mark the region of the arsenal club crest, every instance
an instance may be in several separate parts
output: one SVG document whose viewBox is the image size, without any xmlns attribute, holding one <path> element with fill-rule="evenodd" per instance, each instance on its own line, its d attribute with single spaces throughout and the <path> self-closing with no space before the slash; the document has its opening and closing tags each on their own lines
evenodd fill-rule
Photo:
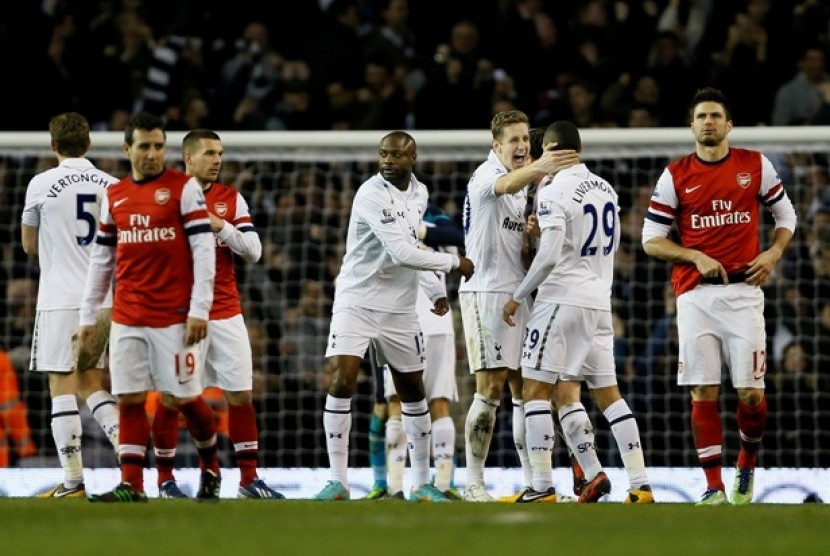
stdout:
<svg viewBox="0 0 830 556">
<path fill-rule="evenodd" d="M 743 172 L 736 175 L 736 179 L 739 186 L 744 189 L 748 187 L 751 183 L 751 177 L 750 173 Z"/>
<path fill-rule="evenodd" d="M 223 202 L 218 202 L 214 204 L 214 213 L 220 217 L 224 217 L 226 215 L 228 208 L 227 203 Z"/>
<path fill-rule="evenodd" d="M 171 194 L 169 189 L 165 188 L 162 188 L 155 191 L 154 198 L 157 203 L 161 205 L 165 204 L 170 198 Z"/>
</svg>

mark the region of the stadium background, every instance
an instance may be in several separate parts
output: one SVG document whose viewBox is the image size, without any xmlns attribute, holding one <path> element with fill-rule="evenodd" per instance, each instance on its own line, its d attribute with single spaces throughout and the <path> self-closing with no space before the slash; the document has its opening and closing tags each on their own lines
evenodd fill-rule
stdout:
<svg viewBox="0 0 830 556">
<path fill-rule="evenodd" d="M 261 263 L 239 267 L 240 282 L 257 358 L 257 394 L 264 467 L 318 467 L 327 465 L 320 415 L 327 377 L 324 350 L 334 277 L 341 257 L 351 193 L 376 167 L 375 147 L 382 132 L 324 134 L 315 130 L 282 134 L 276 147 L 261 134 L 239 132 L 237 126 L 222 127 L 227 149 L 223 181 L 238 186 L 248 200 L 265 248 Z M 830 213 L 826 127 L 741 129 L 750 123 L 736 118 L 738 145 L 763 140 L 760 148 L 773 159 L 797 207 L 801 230 L 768 290 L 770 420 L 760 464 L 766 467 L 830 468 L 828 358 L 830 354 L 830 302 L 828 294 L 830 238 L 822 224 Z M 687 395 L 674 385 L 675 347 L 672 337 L 671 300 L 664 297 L 668 266 L 646 258 L 639 245 L 639 227 L 653 184 L 667 160 L 692 148 L 688 130 L 675 130 L 674 140 L 662 145 L 649 130 L 619 130 L 613 143 L 590 142 L 592 130 L 586 128 L 586 157 L 591 168 L 611 180 L 620 190 L 623 207 L 623 240 L 618 263 L 614 310 L 619 318 L 618 358 L 623 391 L 639 419 L 649 467 L 694 467 L 696 460 L 690 434 Z M 0 319 L 0 340 L 11 355 L 37 453 L 22 460 L 15 451 L 14 431 L 7 430 L 4 439 L 9 466 L 57 467 L 50 431 L 47 389 L 42 377 L 24 372 L 30 339 L 37 272 L 36 261 L 27 259 L 19 246 L 19 221 L 26 184 L 33 174 L 55 164 L 47 150 L 48 134 L 3 134 L 0 152 L 0 279 L 6 307 Z M 487 155 L 488 133 L 473 133 L 454 143 L 436 131 L 435 145 L 423 150 L 416 172 L 455 219 L 470 172 Z M 44 129 L 49 116 L 62 109 L 89 106 L 89 97 L 75 107 L 58 93 L 45 102 L 19 98 L 19 86 L 0 92 L 19 109 L 3 111 L 2 129 Z M 804 43 L 820 40 L 826 49 L 826 13 L 807 27 L 797 7 L 812 8 L 813 2 L 770 2 L 764 20 L 773 38 L 778 28 L 800 29 Z M 418 38 L 427 45 L 421 53 L 428 57 L 452 24 L 466 14 L 464 1 L 443 12 L 434 32 L 424 31 L 427 11 L 436 3 L 411 1 L 411 27 L 421 20 Z M 763 94 L 747 101 L 759 115 L 772 108 L 770 91 L 793 75 L 799 40 L 775 53 L 779 67 L 771 67 Z M 372 385 L 367 374 L 356 399 L 352 466 L 365 467 Z M 128 172 L 116 135 L 96 135 L 92 159 L 118 176 Z M 85 463 L 89 466 L 113 466 L 115 462 L 91 420 L 85 422 Z M 504 410 L 488 465 L 511 468 L 517 464 Z M 454 413 L 461 432 L 472 384 L 466 370 L 461 330 L 457 325 L 459 385 L 463 396 Z M 569 9 L 538 2 L 571 30 L 580 8 L 599 4 L 607 11 L 620 2 L 582 2 Z M 593 414 L 604 462 L 617 466 L 613 444 L 601 416 Z M 726 10 L 732 17 L 758 2 L 701 2 L 712 10 Z M 13 10 L 0 27 L 1 42 L 21 39 Z M 23 51 L 12 62 L 29 64 L 24 75 L 37 82 L 41 62 Z M 291 55 L 290 38 L 301 32 L 281 23 L 275 44 Z M 506 17 L 502 3 L 492 2 L 471 13 L 478 22 L 495 13 Z M 229 45 L 245 22 L 237 15 L 222 20 Z M 729 393 L 722 398 L 727 430 L 734 430 L 734 399 Z M 77 22 L 95 19 L 72 2 L 59 2 L 56 14 L 85 13 Z M 150 15 L 158 28 L 158 11 L 153 2 L 124 2 Z M 552 115 L 514 95 L 515 104 L 531 106 L 537 123 Z M 26 12 L 18 16 L 46 25 L 59 19 Z M 181 100 L 170 90 L 169 105 L 159 108 L 172 117 Z M 793 342 L 803 350 L 790 356 L 794 368 L 785 371 L 783 361 Z M 170 135 L 168 162 L 178 161 L 177 136 Z M 770 22 L 784 5 L 794 11 L 784 21 Z M 100 129 L 107 129 L 109 115 L 93 110 Z M 736 453 L 735 435 L 728 435 L 727 460 Z M 499 43 L 491 26 L 487 34 L 492 52 Z M 458 435 L 458 464 L 463 466 L 463 439 Z M 128 106 L 135 108 L 148 100 L 139 94 Z M 41 38 L 39 26 L 30 38 L 38 45 Z M 180 464 L 192 465 L 185 448 Z M 427 131 L 412 130 L 419 142 Z M 357 2 L 364 9 L 372 8 L 372 2 Z M 591 125 L 611 125 L 605 118 Z M 768 123 L 767 115 L 752 123 Z M 662 11 L 669 2 L 655 2 Z M 306 1 L 298 5 L 315 12 Z"/>
</svg>

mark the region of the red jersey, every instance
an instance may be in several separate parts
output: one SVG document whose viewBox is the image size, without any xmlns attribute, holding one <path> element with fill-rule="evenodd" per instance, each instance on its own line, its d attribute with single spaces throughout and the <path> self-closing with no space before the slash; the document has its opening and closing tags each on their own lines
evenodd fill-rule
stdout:
<svg viewBox="0 0 830 556">
<path fill-rule="evenodd" d="M 212 236 L 204 196 L 197 182 L 182 172 L 167 168 L 161 175 L 139 182 L 128 176 L 107 189 L 107 197 L 102 207 L 97 243 L 115 248 L 115 282 L 112 321 L 131 326 L 163 327 L 185 322 L 189 314 L 196 316 L 203 312 L 206 317 L 212 298 L 215 264 Z M 200 246 L 198 242 L 206 242 L 207 248 Z"/>
<path fill-rule="evenodd" d="M 680 244 L 684 247 L 698 250 L 720 262 L 728 273 L 741 273 L 761 251 L 759 203 L 768 207 L 787 196 L 775 169 L 767 158 L 758 151 L 730 147 L 727 157 L 717 162 L 705 162 L 693 153 L 669 164 L 658 181 L 650 202 L 647 218 L 657 223 L 670 226 L 676 221 Z M 703 278 L 692 263 L 675 263 L 672 272 L 672 285 L 676 296 L 697 286 Z"/>
<path fill-rule="evenodd" d="M 227 243 L 216 237 L 216 271 L 213 303 L 210 313 L 210 320 L 229 318 L 240 314 L 242 310 L 237 285 L 234 262 L 234 253 Z M 247 204 L 237 190 L 224 184 L 214 183 L 204 191 L 207 203 L 207 210 L 221 218 L 243 233 L 256 233 Z"/>
</svg>

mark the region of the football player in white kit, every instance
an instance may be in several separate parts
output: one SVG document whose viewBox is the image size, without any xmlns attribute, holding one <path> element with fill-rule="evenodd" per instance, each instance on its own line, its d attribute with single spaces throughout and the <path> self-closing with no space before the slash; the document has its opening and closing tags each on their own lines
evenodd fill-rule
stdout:
<svg viewBox="0 0 830 556">
<path fill-rule="evenodd" d="M 524 303 L 517 312 L 520 327 L 510 328 L 502 320 L 502 308 L 526 273 L 522 258 L 528 183 L 542 174 L 554 174 L 561 168 L 579 162 L 575 151 L 546 151 L 537 161 L 532 161 L 530 154 L 529 120 L 526 114 L 516 109 L 497 113 L 491 121 L 492 148 L 486 161 L 479 165 L 470 179 L 464 205 L 465 248 L 467 256 L 474 260 L 479 270 L 472 279 L 459 285 L 459 297 L 470 371 L 476 378 L 476 391 L 465 422 L 465 444 L 467 477 L 464 498 L 470 501 L 493 501 L 484 484 L 483 469 L 487 457 L 505 381 L 509 380 L 513 401 L 513 437 L 522 465 L 525 483 L 532 479 L 524 439 L 524 418 L 521 381 L 519 370 L 524 325 L 529 311 L 529 303 Z"/>
<path fill-rule="evenodd" d="M 90 146 L 89 123 L 81 114 L 70 112 L 55 116 L 49 123 L 52 149 L 58 160 L 58 166 L 34 176 L 28 185 L 22 219 L 22 243 L 25 253 L 39 256 L 40 276 L 31 365 L 33 371 L 48 372 L 52 416 L 51 427 L 64 478 L 62 482 L 39 497 L 85 497 L 81 443 L 82 425 L 77 400 L 84 401 L 114 447 L 117 447 L 119 426 L 116 401 L 102 386 L 103 349 L 107 338 L 106 327 L 112 302 L 111 292 L 107 295 L 96 344 L 92 358 L 78 350 L 73 334 L 78 329 L 80 301 L 84 287 L 91 249 L 96 232 L 101 203 L 107 187 L 119 180 L 97 168 L 84 156 Z"/>
<path fill-rule="evenodd" d="M 560 171 L 538 194 L 537 215 L 542 236 L 539 249 L 527 274 L 502 310 L 505 324 L 517 326 L 514 316 L 533 290 L 538 289 L 527 325 L 522 356 L 527 443 L 533 475 L 531 484 L 508 501 L 518 503 L 558 501 L 552 482 L 551 456 L 555 437 L 550 402 L 552 398 L 565 436 L 588 481 L 579 496 L 579 502 L 595 502 L 610 491 L 610 483 L 597 457 L 593 429 L 586 410 L 580 401 L 582 381 L 586 382 L 598 406 L 609 422 L 629 477 L 631 491 L 626 499 L 628 503 L 653 503 L 646 473 L 638 426 L 617 385 L 613 348 L 611 300 L 615 253 L 619 243 L 618 196 L 611 185 L 581 163 Z M 578 129 L 569 121 L 559 121 L 549 125 L 543 140 L 545 148 L 582 150 Z"/>
<path fill-rule="evenodd" d="M 333 358 L 335 369 L 326 399 L 323 419 L 332 480 L 313 498 L 319 500 L 348 500 L 350 495 L 347 473 L 349 435 L 351 427 L 351 401 L 361 364 L 371 342 L 376 347 L 378 364 L 389 364 L 402 407 L 402 423 L 409 445 L 413 479 L 410 500 L 419 502 L 448 501 L 429 481 L 429 459 L 431 424 L 422 378 L 426 358 L 424 340 L 416 311 L 416 301 L 419 285 L 425 289 L 437 315 L 444 315 L 450 310 L 444 285 L 432 271 L 448 272 L 455 269 L 468 280 L 475 268 L 471 260 L 454 254 L 424 251 L 418 247 L 417 231 L 428 202 L 428 189 L 411 173 L 417 157 L 415 140 L 407 132 L 395 131 L 383 136 L 379 148 L 379 172 L 362 184 L 355 195 L 349 221 L 346 252 L 336 283 L 332 318 L 326 357 Z"/>
</svg>

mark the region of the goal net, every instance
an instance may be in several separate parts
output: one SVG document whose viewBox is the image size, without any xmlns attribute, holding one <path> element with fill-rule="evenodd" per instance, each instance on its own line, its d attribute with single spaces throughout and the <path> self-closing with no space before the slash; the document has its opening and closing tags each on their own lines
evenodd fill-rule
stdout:
<svg viewBox="0 0 830 556">
<path fill-rule="evenodd" d="M 248 202 L 264 247 L 262 260 L 254 265 L 239 261 L 238 278 L 255 357 L 255 396 L 260 428 L 261 465 L 269 467 L 327 467 L 321 414 L 330 373 L 324 357 L 335 277 L 342 257 L 351 200 L 357 187 L 377 170 L 377 148 L 382 132 L 225 132 L 223 182 L 237 186 Z M 830 297 L 830 223 L 830 168 L 825 128 L 738 128 L 731 134 L 731 145 L 758 148 L 774 162 L 800 216 L 799 231 L 766 290 L 769 417 L 760 463 L 764 467 L 830 467 Z M 618 188 L 622 206 L 622 241 L 618 255 L 614 303 L 617 328 L 617 361 L 621 390 L 638 417 L 648 466 L 697 466 L 697 459 L 691 435 L 689 394 L 675 384 L 677 350 L 672 297 L 667 288 L 669 265 L 646 257 L 640 245 L 640 229 L 651 192 L 667 161 L 690 151 L 694 142 L 688 129 L 583 130 L 584 161 Z M 26 257 L 20 245 L 20 219 L 27 183 L 34 174 L 56 164 L 46 133 L 0 133 L 0 290 L 5 297 L 0 319 L 0 340 L 16 366 L 20 400 L 25 404 L 36 457 L 21 458 L 15 446 L 25 434 L 6 412 L 0 420 L 0 464 L 58 466 L 51 430 L 47 380 L 40 374 L 26 372 L 36 296 L 37 261 Z M 451 216 L 457 220 L 471 171 L 488 155 L 490 137 L 488 131 L 413 132 L 420 150 L 415 172 Z M 373 401 L 373 381 L 368 371 L 361 376 L 354 401 L 350 467 L 367 467 L 369 418 Z M 460 320 L 456 320 L 457 376 L 461 398 L 453 410 L 458 436 L 456 447 L 459 467 L 464 465 L 463 427 L 475 383 L 468 372 Z M 129 172 L 119 133 L 94 133 L 90 159 L 118 177 Z M 503 400 L 488 466 L 518 466 L 511 433 L 509 397 Z M 86 466 L 112 466 L 115 462 L 93 420 L 85 420 L 84 458 Z M 725 462 L 728 466 L 737 455 L 736 398 L 725 380 L 721 404 L 726 433 Z M 592 415 L 604 464 L 620 466 L 606 421 L 595 410 Z M 168 163 L 180 165 L 181 133 L 168 134 Z M 0 397 L 0 411 L 6 411 L 15 395 L 9 385 Z M 766 217 L 762 234 L 766 241 L 773 223 Z M 457 282 L 450 282 L 450 297 L 455 305 Z M 224 464 L 234 466 L 226 443 Z M 95 443 L 101 446 L 100 459 L 95 457 Z"/>
</svg>

